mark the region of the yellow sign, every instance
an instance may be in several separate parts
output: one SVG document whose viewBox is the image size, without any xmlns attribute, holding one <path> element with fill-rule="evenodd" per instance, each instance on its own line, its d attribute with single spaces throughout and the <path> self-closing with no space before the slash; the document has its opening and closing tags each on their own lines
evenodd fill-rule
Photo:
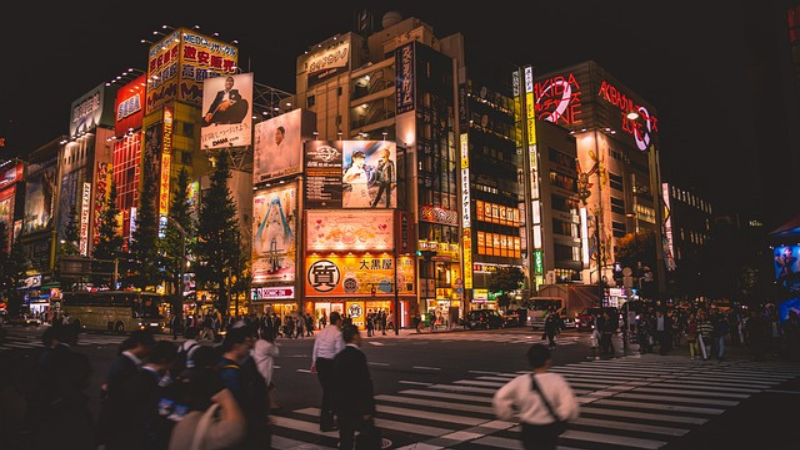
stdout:
<svg viewBox="0 0 800 450">
<path fill-rule="evenodd" d="M 164 107 L 164 113 L 161 168 L 159 207 L 159 213 L 164 216 L 168 214 L 169 208 L 171 160 L 172 137 L 173 125 L 173 118 L 172 107 Z"/>
<path fill-rule="evenodd" d="M 463 229 L 463 255 L 464 265 L 463 269 L 464 279 L 464 289 L 472 289 L 473 285 L 473 271 L 472 266 L 471 243 L 471 229 Z"/>
</svg>

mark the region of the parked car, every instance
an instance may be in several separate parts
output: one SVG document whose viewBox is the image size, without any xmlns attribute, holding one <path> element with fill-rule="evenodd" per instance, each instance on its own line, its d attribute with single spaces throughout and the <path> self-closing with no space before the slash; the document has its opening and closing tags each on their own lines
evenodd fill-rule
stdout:
<svg viewBox="0 0 800 450">
<path fill-rule="evenodd" d="M 497 329 L 504 326 L 504 319 L 498 311 L 486 309 L 484 310 L 474 310 L 469 312 L 465 321 L 466 328 L 471 330 L 474 329 Z"/>
<path fill-rule="evenodd" d="M 10 325 L 27 327 L 28 326 L 35 326 L 37 327 L 41 325 L 41 321 L 37 318 L 23 314 L 15 317 L 11 317 L 9 321 Z"/>
<path fill-rule="evenodd" d="M 621 318 L 618 309 L 614 307 L 590 307 L 585 309 L 580 313 L 578 314 L 575 320 L 577 330 L 582 331 L 594 331 L 595 318 L 601 315 L 607 310 L 612 317 L 616 315 L 621 323 Z"/>
</svg>

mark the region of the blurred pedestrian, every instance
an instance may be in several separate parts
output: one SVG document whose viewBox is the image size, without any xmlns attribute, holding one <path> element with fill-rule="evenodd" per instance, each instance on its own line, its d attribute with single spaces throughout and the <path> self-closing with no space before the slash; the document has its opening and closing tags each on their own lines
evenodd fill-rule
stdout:
<svg viewBox="0 0 800 450">
<path fill-rule="evenodd" d="M 545 321 L 544 328 L 544 333 L 549 341 L 548 345 L 551 349 L 555 347 L 556 343 L 555 339 L 558 334 L 559 330 L 558 322 L 556 316 L 554 312 L 550 312 L 547 316 Z"/>
<path fill-rule="evenodd" d="M 550 349 L 542 344 L 534 344 L 528 349 L 527 358 L 533 372 L 517 376 L 499 389 L 493 397 L 493 405 L 496 415 L 502 420 L 510 420 L 517 410 L 522 427 L 521 439 L 524 450 L 556 450 L 558 438 L 561 431 L 559 422 L 565 422 L 576 419 L 579 415 L 579 406 L 571 387 L 562 375 L 548 371 L 552 364 Z"/>
<path fill-rule="evenodd" d="M 686 336 L 689 349 L 690 357 L 693 360 L 700 355 L 700 351 L 698 341 L 698 325 L 697 318 L 695 313 L 691 313 L 687 322 L 686 327 Z"/>
<path fill-rule="evenodd" d="M 372 380 L 365 355 L 360 349 L 362 340 L 357 327 L 353 326 L 346 326 L 341 333 L 346 347 L 334 357 L 333 364 L 333 375 L 335 386 L 334 410 L 337 414 L 340 438 L 339 450 L 352 450 L 354 446 L 354 434 L 359 431 L 359 439 L 375 438 L 377 434 L 374 422 L 374 416 L 376 410 Z M 376 450 L 380 448 L 380 443 L 368 447 Z"/>
<path fill-rule="evenodd" d="M 698 340 L 703 360 L 707 360 L 712 356 L 711 350 L 713 330 L 714 330 L 713 325 L 703 309 L 698 312 L 697 321 L 698 319 Z"/>
<path fill-rule="evenodd" d="M 334 386 L 333 367 L 333 361 L 336 355 L 344 349 L 345 345 L 339 325 L 341 320 L 339 312 L 331 312 L 329 318 L 330 324 L 316 335 L 312 353 L 312 359 L 311 372 L 317 374 L 323 392 L 320 413 L 320 430 L 324 432 L 336 430 L 335 415 L 333 405 Z"/>
<path fill-rule="evenodd" d="M 270 410 L 273 411 L 280 409 L 276 397 L 275 385 L 273 379 L 275 360 L 279 355 L 280 351 L 278 345 L 274 342 L 274 338 L 264 326 L 259 329 L 259 337 L 256 341 L 252 352 L 252 356 L 255 361 L 259 373 L 265 381 L 269 396 Z"/>
</svg>

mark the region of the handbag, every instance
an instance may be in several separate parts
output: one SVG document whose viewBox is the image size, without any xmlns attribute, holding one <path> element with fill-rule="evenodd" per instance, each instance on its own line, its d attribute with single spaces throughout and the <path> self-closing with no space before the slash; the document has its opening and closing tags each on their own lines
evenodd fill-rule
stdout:
<svg viewBox="0 0 800 450">
<path fill-rule="evenodd" d="M 190 450 L 200 450 L 204 439 L 210 425 L 220 404 L 214 403 L 205 411 L 198 424 L 193 435 Z"/>
<path fill-rule="evenodd" d="M 562 420 L 557 414 L 541 390 L 536 382 L 534 374 L 531 374 L 530 377 L 531 378 L 532 390 L 537 392 L 551 415 L 555 418 L 555 422 L 553 424 L 555 435 L 558 436 L 562 434 L 566 431 L 567 427 L 567 421 Z"/>
<path fill-rule="evenodd" d="M 380 429 L 375 426 L 374 419 L 363 421 L 362 427 L 355 439 L 355 450 L 380 450 L 382 447 L 382 434 Z"/>
</svg>

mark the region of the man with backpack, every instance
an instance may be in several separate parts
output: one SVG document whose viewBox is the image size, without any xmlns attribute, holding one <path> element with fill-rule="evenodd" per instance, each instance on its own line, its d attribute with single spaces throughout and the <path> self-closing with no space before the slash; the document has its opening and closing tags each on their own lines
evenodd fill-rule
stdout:
<svg viewBox="0 0 800 450">
<path fill-rule="evenodd" d="M 200 344 L 197 340 L 198 332 L 197 328 L 190 328 L 186 330 L 186 341 L 178 348 L 178 352 L 175 363 L 174 363 L 170 373 L 179 378 L 185 369 L 192 368 L 194 364 L 192 357 L 195 351 L 199 348 Z"/>
</svg>

